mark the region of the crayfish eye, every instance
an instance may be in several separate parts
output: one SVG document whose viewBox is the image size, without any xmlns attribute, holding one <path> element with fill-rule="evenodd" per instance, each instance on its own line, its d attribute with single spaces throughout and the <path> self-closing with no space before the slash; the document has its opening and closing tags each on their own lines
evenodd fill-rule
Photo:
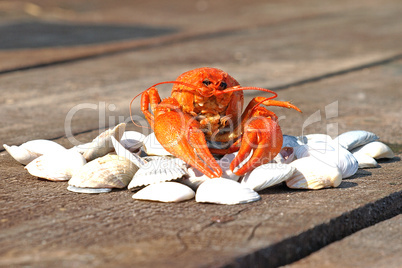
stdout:
<svg viewBox="0 0 402 268">
<path fill-rule="evenodd" d="M 206 79 L 206 81 L 205 79 L 202 83 L 206 86 L 209 86 L 212 82 Z"/>
<path fill-rule="evenodd" d="M 223 81 L 222 81 L 219 86 L 220 86 L 220 89 L 223 90 L 227 88 L 227 83 Z"/>
</svg>

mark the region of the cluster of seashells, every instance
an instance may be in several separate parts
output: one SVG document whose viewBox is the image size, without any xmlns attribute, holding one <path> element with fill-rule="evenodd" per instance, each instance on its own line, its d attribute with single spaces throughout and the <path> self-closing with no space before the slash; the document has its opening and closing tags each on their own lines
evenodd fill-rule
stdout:
<svg viewBox="0 0 402 268">
<path fill-rule="evenodd" d="M 324 134 L 312 134 L 299 137 L 284 135 L 282 151 L 270 163 L 262 165 L 243 176 L 239 177 L 230 170 L 229 166 L 237 153 L 228 154 L 217 160 L 223 171 L 222 177 L 210 179 L 195 168 L 189 166 L 182 160 L 174 157 L 159 144 L 153 132 L 147 136 L 135 131 L 124 131 L 127 124 L 123 123 L 102 133 L 91 142 L 67 149 L 53 141 L 45 140 L 33 140 L 18 146 L 3 145 L 9 154 L 16 160 L 22 164 L 31 175 L 53 181 L 68 181 L 68 191 L 82 193 L 100 193 L 109 192 L 114 188 L 120 189 L 127 188 L 134 192 L 133 199 L 166 202 L 179 202 L 195 198 L 195 202 L 223 204 L 240 204 L 261 200 L 258 192 L 283 182 L 291 189 L 319 189 L 339 186 L 342 180 L 354 175 L 359 168 L 373 168 L 378 166 L 376 159 L 393 158 L 394 154 L 388 146 L 378 141 L 379 137 L 373 133 L 360 130 L 343 133 L 334 139 Z"/>
</svg>

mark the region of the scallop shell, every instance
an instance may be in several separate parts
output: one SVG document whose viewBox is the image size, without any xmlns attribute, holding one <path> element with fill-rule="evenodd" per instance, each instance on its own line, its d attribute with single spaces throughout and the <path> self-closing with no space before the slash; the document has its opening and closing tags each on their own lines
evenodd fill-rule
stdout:
<svg viewBox="0 0 402 268">
<path fill-rule="evenodd" d="M 189 166 L 187 170 L 188 174 L 182 181 L 180 182 L 185 184 L 195 190 L 205 181 L 210 179 L 210 178 L 197 169 L 193 167 Z M 217 162 L 220 166 L 222 170 L 222 174 L 221 178 L 224 178 L 236 181 L 238 181 L 240 177 L 231 171 L 230 166 L 230 164 L 233 160 L 237 154 L 237 152 L 235 153 L 227 154 L 217 161 Z"/>
<path fill-rule="evenodd" d="M 122 136 L 120 142 L 122 146 L 131 152 L 135 152 L 140 149 L 143 145 L 145 143 L 143 143 L 146 137 L 144 134 L 134 131 L 125 131 Z"/>
<path fill-rule="evenodd" d="M 93 194 L 105 193 L 113 191 L 112 190 L 112 188 L 89 188 L 77 187 L 69 185 L 66 189 L 72 192 L 80 193 Z"/>
<path fill-rule="evenodd" d="M 207 180 L 210 180 L 210 178 L 197 169 L 193 167 L 189 166 L 187 170 L 187 175 L 183 177 L 183 178 L 180 182 L 190 187 L 191 189 L 196 190 L 201 184 Z"/>
<path fill-rule="evenodd" d="M 83 188 L 123 188 L 127 186 L 131 180 L 134 174 L 139 168 L 126 158 L 115 155 L 106 155 L 89 162 L 78 170 L 69 181 L 68 185 Z"/>
<path fill-rule="evenodd" d="M 175 182 L 162 182 L 160 183 L 152 184 L 147 186 L 136 193 L 131 197 L 134 199 L 155 201 L 164 202 L 179 202 L 191 199 L 195 197 L 195 192 L 189 187 L 183 184 Z"/>
<path fill-rule="evenodd" d="M 241 177 L 238 175 L 237 175 L 231 171 L 230 166 L 231 163 L 237 155 L 238 151 L 234 153 L 224 155 L 221 159 L 217 160 L 217 162 L 221 168 L 222 170 L 222 176 L 220 177 L 236 181 Z M 246 161 L 248 161 L 250 157 L 248 157 L 247 156 Z M 242 164 L 243 163 L 239 164 L 242 165 Z"/>
<path fill-rule="evenodd" d="M 179 179 L 184 176 L 188 174 L 185 162 L 180 159 L 176 158 L 166 158 L 160 157 L 147 163 L 138 170 L 132 179 L 132 180 L 128 186 L 128 189 L 134 189 L 138 187 L 145 186 L 151 184 L 158 183 L 166 181 L 171 181 Z"/>
<path fill-rule="evenodd" d="M 44 154 L 63 150 L 67 150 L 62 146 L 53 141 L 40 139 L 36 140 L 29 141 L 18 146 L 15 145 L 9 146 L 6 144 L 2 144 L 5 149 L 15 160 L 24 165 L 26 165 L 38 157 Z"/>
<path fill-rule="evenodd" d="M 150 155 L 161 156 L 172 156 L 172 154 L 167 151 L 166 150 L 159 142 L 156 138 L 154 132 L 153 132 L 150 134 L 145 138 L 143 147 L 146 154 Z"/>
<path fill-rule="evenodd" d="M 303 145 L 295 149 L 295 154 L 296 158 L 300 159 L 301 158 L 310 156 L 315 158 L 324 163 L 331 166 L 336 166 L 340 169 L 343 178 L 347 178 L 353 175 L 357 172 L 358 168 L 358 163 L 354 156 L 347 150 L 340 146 L 337 148 L 333 147 L 332 144 L 327 143 L 323 142 L 312 142 L 307 145 Z"/>
<path fill-rule="evenodd" d="M 92 142 L 88 142 L 90 143 L 85 143 L 77 145 L 69 149 L 69 150 L 73 150 L 80 153 L 80 154 L 84 154 L 87 150 L 91 148 L 91 146 Z"/>
<path fill-rule="evenodd" d="M 261 197 L 253 190 L 243 186 L 239 183 L 232 180 L 221 178 L 213 178 L 215 179 L 210 179 L 202 183 L 198 188 L 196 192 L 195 199 L 198 202 L 206 203 L 227 204 L 229 205 L 236 204 L 248 203 L 260 200 Z"/>
<path fill-rule="evenodd" d="M 327 143 L 332 142 L 332 138 L 329 135 L 325 134 L 309 134 L 304 136 L 306 138 L 307 142 L 307 144 L 314 142 L 323 142 Z"/>
<path fill-rule="evenodd" d="M 342 134 L 337 137 L 332 142 L 337 143 L 349 151 L 359 146 L 361 146 L 376 140 L 380 138 L 376 135 L 374 133 L 362 130 L 356 130 L 354 131 L 349 131 Z"/>
<path fill-rule="evenodd" d="M 257 192 L 269 187 L 273 186 L 287 180 L 295 171 L 295 167 L 285 164 L 269 163 L 260 166 L 245 175 L 240 184 L 251 189 Z"/>
<path fill-rule="evenodd" d="M 356 159 L 358 162 L 358 167 L 361 168 L 373 168 L 378 167 L 378 164 L 376 160 L 370 156 L 363 153 L 358 152 L 356 152 L 352 154 Z"/>
<path fill-rule="evenodd" d="M 294 160 L 295 156 L 295 151 L 293 147 L 283 147 L 279 153 L 278 154 L 273 160 L 274 162 L 282 164 L 288 164 L 292 162 Z"/>
<path fill-rule="evenodd" d="M 378 141 L 374 141 L 362 146 L 360 146 L 352 150 L 352 154 L 357 152 L 365 154 L 375 159 L 388 158 L 392 158 L 395 156 L 392 150 L 387 145 L 383 143 Z"/>
<path fill-rule="evenodd" d="M 294 161 L 290 164 L 297 169 L 290 178 L 286 180 L 286 184 L 289 188 L 298 189 L 318 189 L 331 187 L 335 187 L 339 186 L 342 180 L 342 175 L 340 171 L 337 167 L 327 164 L 313 157 L 305 157 Z"/>
<path fill-rule="evenodd" d="M 114 147 L 116 154 L 122 157 L 124 157 L 128 159 L 134 164 L 139 167 L 140 167 L 144 166 L 147 162 L 136 154 L 133 153 L 129 151 L 129 150 L 122 146 L 123 145 L 112 136 L 111 139 L 111 141 Z"/>
<path fill-rule="evenodd" d="M 83 155 L 88 162 L 99 157 L 105 156 L 107 154 L 113 151 L 114 149 L 113 145 L 111 141 L 111 136 L 114 136 L 118 142 L 121 138 L 125 130 L 126 124 L 127 123 L 122 123 L 111 129 L 110 129 L 102 133 L 98 136 L 91 142 L 90 147 Z"/>
<path fill-rule="evenodd" d="M 75 151 L 67 150 L 62 150 L 54 152 L 45 154 L 37 158 L 28 164 L 25 168 L 31 175 L 53 181 L 65 181 L 70 179 L 76 171 L 86 164 L 85 158 L 79 153 Z"/>
</svg>

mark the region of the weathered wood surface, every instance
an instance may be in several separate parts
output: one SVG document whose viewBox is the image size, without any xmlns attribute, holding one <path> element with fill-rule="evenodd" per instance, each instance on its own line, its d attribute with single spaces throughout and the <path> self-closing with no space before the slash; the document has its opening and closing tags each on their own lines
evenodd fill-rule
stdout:
<svg viewBox="0 0 402 268">
<path fill-rule="evenodd" d="M 306 258 L 286 267 L 298 268 L 305 267 L 397 267 L 401 265 L 402 261 L 402 257 L 400 253 L 402 250 L 401 236 L 402 230 L 402 214 L 393 218 L 362 230 L 340 241 L 334 243 L 311 255 Z"/>
<path fill-rule="evenodd" d="M 164 3 L 156 0 L 141 2 L 125 0 L 117 2 L 103 1 L 66 1 L 62 0 L 50 1 L 37 0 L 27 2 L 16 0 L 0 2 L 0 31 L 2 38 L 0 45 L 0 72 L 80 58 L 127 49 L 140 49 L 172 43 L 180 43 L 193 40 L 208 40 L 213 39 L 220 44 L 216 48 L 208 44 L 209 50 L 218 48 L 225 53 L 196 52 L 194 57 L 201 57 L 207 63 L 220 64 L 229 60 L 248 64 L 253 63 L 254 68 L 266 68 L 265 75 L 274 76 L 278 67 L 278 63 L 282 63 L 293 75 L 290 79 L 295 79 L 294 75 L 301 71 L 293 72 L 292 68 L 305 63 L 325 72 L 374 60 L 400 53 L 398 43 L 394 39 L 401 32 L 398 22 L 400 15 L 400 3 L 396 0 L 381 1 L 377 0 L 363 2 L 354 0 L 332 1 L 287 1 L 283 2 L 255 0 L 246 4 L 242 1 L 189 1 L 175 0 Z M 251 57 L 249 48 L 256 38 L 262 40 L 263 45 L 253 45 L 255 51 Z M 221 37 L 240 36 L 241 44 L 234 38 L 228 44 Z M 261 59 L 273 64 L 267 66 L 255 65 L 255 60 L 261 63 Z M 176 61 L 186 57 L 174 54 Z M 205 59 L 205 55 L 212 55 L 212 59 Z M 252 69 L 249 73 L 259 77 Z M 244 37 L 245 32 L 255 33 Z M 312 71 L 309 67 L 303 69 L 307 72 Z M 320 60 L 325 58 L 326 62 L 320 64 Z"/>
<path fill-rule="evenodd" d="M 179 1 L 176 5 L 149 1 L 138 3 L 131 1 L 93 1 L 32 1 L 32 7 L 21 1 L 0 3 L 0 31 L 19 22 L 35 22 L 36 27 L 47 29 L 53 25 L 94 25 L 104 29 L 111 25 L 138 26 L 145 32 L 155 29 L 174 29 L 174 31 L 136 39 L 120 28 L 120 35 L 107 41 L 95 36 L 73 44 L 57 47 L 59 35 L 48 35 L 50 45 L 36 48 L 21 47 L 11 48 L 15 41 L 1 38 L 0 53 L 0 144 L 18 144 L 37 138 L 53 139 L 70 148 L 74 139 L 64 137 L 71 132 L 79 142 L 88 142 L 98 134 L 98 130 L 129 119 L 128 105 L 131 98 L 154 83 L 174 79 L 182 72 L 201 66 L 213 66 L 221 68 L 233 75 L 242 85 L 277 88 L 281 100 L 291 100 L 303 110 L 303 114 L 283 109 L 274 109 L 281 118 L 280 124 L 285 134 L 327 133 L 333 136 L 348 130 L 363 129 L 376 133 L 397 152 L 397 158 L 380 163 L 382 168 L 364 170 L 342 183 L 340 188 L 318 191 L 291 191 L 281 186 L 263 192 L 261 202 L 238 206 L 223 206 L 198 204 L 193 201 L 177 204 L 164 204 L 133 201 L 129 191 L 118 191 L 102 195 L 81 195 L 67 192 L 65 183 L 54 183 L 38 180 L 30 175 L 3 151 L 0 155 L 0 266 L 16 265 L 49 266 L 156 266 L 185 267 L 262 264 L 283 265 L 303 257 L 332 242 L 401 212 L 401 124 L 402 50 L 400 43 L 402 32 L 401 1 L 296 1 L 278 2 L 254 1 L 245 3 L 228 1 L 204 2 Z M 397 256 L 390 250 L 387 256 L 397 268 Z M 215 216 L 234 219 L 225 223 L 213 222 Z M 163 96 L 168 96 L 170 87 L 160 87 Z M 139 115 L 139 99 L 132 110 Z M 400 222 L 400 217 L 392 220 L 391 225 Z M 104 55 L 97 58 L 90 58 L 95 54 Z M 255 94 L 247 93 L 248 100 Z"/>
</svg>

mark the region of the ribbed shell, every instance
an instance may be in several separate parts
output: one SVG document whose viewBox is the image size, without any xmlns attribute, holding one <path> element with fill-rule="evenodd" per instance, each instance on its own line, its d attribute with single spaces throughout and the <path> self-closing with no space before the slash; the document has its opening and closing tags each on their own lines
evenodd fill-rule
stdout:
<svg viewBox="0 0 402 268">
<path fill-rule="evenodd" d="M 331 187 L 335 187 L 339 186 L 342 180 L 342 175 L 339 169 L 335 166 L 329 165 L 313 157 L 306 157 L 293 161 L 290 165 L 296 168 L 296 169 L 292 176 L 286 181 L 286 185 L 290 188 L 297 189 L 318 189 Z"/>
<path fill-rule="evenodd" d="M 144 145 L 143 145 L 145 153 L 149 155 L 164 156 L 172 156 L 172 154 L 165 150 L 163 147 L 156 138 L 154 132 L 153 132 L 147 136 L 144 141 Z"/>
<path fill-rule="evenodd" d="M 142 146 L 146 136 L 139 132 L 133 131 L 125 131 L 123 134 L 122 138 L 121 136 L 120 142 L 124 148 L 125 148 L 131 152 L 133 152 L 137 150 Z"/>
<path fill-rule="evenodd" d="M 171 181 L 179 179 L 184 176 L 188 174 L 185 162 L 177 158 L 165 158 L 161 157 L 159 158 L 155 158 L 147 163 L 138 170 L 135 174 L 133 178 L 128 187 L 128 189 L 133 189 L 139 187 L 145 186 L 151 184 L 158 183 L 166 181 Z"/>
<path fill-rule="evenodd" d="M 159 183 L 153 184 L 147 186 L 136 193 L 131 197 L 134 199 L 155 201 L 164 202 L 179 202 L 187 200 L 194 198 L 195 194 L 193 190 L 189 187 L 183 184 L 175 182 L 163 182 Z"/>
<path fill-rule="evenodd" d="M 383 143 L 378 141 L 375 141 L 356 148 L 352 150 L 352 154 L 357 152 L 365 154 L 375 159 L 388 158 L 392 158 L 395 156 L 392 150 L 387 145 Z"/>
<path fill-rule="evenodd" d="M 111 141 L 114 147 L 116 154 L 120 156 L 128 159 L 134 164 L 139 167 L 140 167 L 144 166 L 147 162 L 139 156 L 137 154 L 133 153 L 124 147 L 122 145 L 119 141 L 112 136 L 111 139 Z"/>
<path fill-rule="evenodd" d="M 337 143 L 349 151 L 359 146 L 361 146 L 373 141 L 374 141 L 380 138 L 376 135 L 374 133 L 362 130 L 356 130 L 354 131 L 350 131 L 343 133 L 337 137 L 332 142 Z"/>
<path fill-rule="evenodd" d="M 312 142 L 308 144 L 300 146 L 295 150 L 295 154 L 296 158 L 313 157 L 331 166 L 336 166 L 340 169 L 343 178 L 347 178 L 353 175 L 357 172 L 358 168 L 358 163 L 354 156 L 349 151 L 344 148 L 340 146 L 337 148 L 333 146 L 333 143 L 317 142 Z"/>
<path fill-rule="evenodd" d="M 85 165 L 70 179 L 69 184 L 76 187 L 89 188 L 123 188 L 127 186 L 131 180 L 134 174 L 138 169 L 131 161 L 125 158 L 115 155 L 106 155 L 106 156 L 98 158 L 90 162 Z"/>
<path fill-rule="evenodd" d="M 376 160 L 372 157 L 363 153 L 358 152 L 356 152 L 352 154 L 356 159 L 358 162 L 359 169 L 360 168 L 373 168 L 378 167 L 378 164 Z"/>
<path fill-rule="evenodd" d="M 3 144 L 3 146 L 6 150 L 15 160 L 24 165 L 26 165 L 38 157 L 44 154 L 50 153 L 63 150 L 67 150 L 62 146 L 53 141 L 47 140 L 39 139 L 35 140 L 29 141 L 18 146 L 15 145 L 9 146 L 7 144 Z"/>
<path fill-rule="evenodd" d="M 286 164 L 269 163 L 260 166 L 245 175 L 240 184 L 251 189 L 257 192 L 285 181 L 295 172 L 295 168 L 293 166 Z"/>
<path fill-rule="evenodd" d="M 110 129 L 102 133 L 93 140 L 90 145 L 89 149 L 86 150 L 83 155 L 88 162 L 99 157 L 105 156 L 107 154 L 113 151 L 114 149 L 111 139 L 112 136 L 116 138 L 119 142 L 124 132 L 126 127 L 126 123 L 122 123 L 111 129 Z"/>
<path fill-rule="evenodd" d="M 225 204 L 230 205 L 237 204 L 248 203 L 260 200 L 261 197 L 253 190 L 243 186 L 239 183 L 232 180 L 221 178 L 215 178 L 207 180 L 200 185 L 197 190 L 195 198 L 197 202 L 208 203 Z"/>
<path fill-rule="evenodd" d="M 37 158 L 28 164 L 25 168 L 32 175 L 41 178 L 53 181 L 65 181 L 71 179 L 74 173 L 87 163 L 85 159 L 79 152 L 64 149 L 56 152 L 50 153 L 45 154 Z"/>
</svg>

